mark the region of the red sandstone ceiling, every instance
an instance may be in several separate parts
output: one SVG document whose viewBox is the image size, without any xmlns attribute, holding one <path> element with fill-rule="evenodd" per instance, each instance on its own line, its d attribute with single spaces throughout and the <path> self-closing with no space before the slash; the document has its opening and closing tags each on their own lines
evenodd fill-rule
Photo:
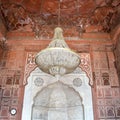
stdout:
<svg viewBox="0 0 120 120">
<path fill-rule="evenodd" d="M 39 32 L 41 28 L 45 27 L 46 26 L 54 27 L 59 25 L 60 26 L 68 28 L 75 28 L 81 32 L 110 32 L 116 25 L 120 23 L 120 0 L 0 0 L 0 3 L 1 17 L 7 29 L 10 31 L 21 29 L 21 27 L 23 27 L 28 26 L 24 29 L 30 29 Z"/>
</svg>

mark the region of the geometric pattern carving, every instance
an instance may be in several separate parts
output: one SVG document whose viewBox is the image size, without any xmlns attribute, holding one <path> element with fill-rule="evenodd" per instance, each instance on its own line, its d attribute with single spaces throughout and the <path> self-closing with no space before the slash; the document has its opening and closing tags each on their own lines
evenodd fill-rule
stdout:
<svg viewBox="0 0 120 120">
<path fill-rule="evenodd" d="M 3 117 L 8 117 L 9 113 L 8 115 L 9 111 L 9 107 L 5 106 L 2 106 L 1 108 L 1 112 L 0 116 Z"/>
<path fill-rule="evenodd" d="M 113 111 L 115 111 L 113 106 L 110 106 L 106 107 L 106 117 L 109 118 L 114 118 L 115 116 L 115 112 Z"/>
<path fill-rule="evenodd" d="M 109 74 L 107 73 L 102 73 L 103 81 L 103 85 L 110 85 L 109 80 Z"/>
<path fill-rule="evenodd" d="M 108 98 L 106 97 L 112 97 L 112 93 L 111 88 L 104 88 L 104 97 Z"/>
<path fill-rule="evenodd" d="M 98 119 L 101 120 L 120 120 L 120 92 L 119 83 L 116 71 L 114 64 L 114 56 L 110 56 L 112 55 L 112 52 L 108 52 L 108 59 L 106 54 L 105 56 L 105 52 L 95 52 L 95 55 L 93 52 L 94 59 L 93 64 L 94 62 L 94 78 L 96 82 L 96 86 L 95 86 L 97 90 L 97 103 Z M 103 65 L 103 62 L 106 63 L 107 66 Z"/>
<path fill-rule="evenodd" d="M 97 102 L 98 105 L 105 105 L 105 101 L 102 99 L 98 99 Z"/>
<path fill-rule="evenodd" d="M 120 106 L 120 98 L 116 98 L 115 100 L 114 98 L 114 103 L 116 106 Z"/>
<path fill-rule="evenodd" d="M 3 98 L 1 102 L 2 105 L 6 106 L 10 104 L 11 102 L 12 101 L 8 98 Z"/>
<path fill-rule="evenodd" d="M 97 97 L 99 98 L 103 98 L 104 94 L 103 93 L 103 89 L 99 88 L 97 88 Z"/>
<path fill-rule="evenodd" d="M 103 106 L 99 106 L 98 109 L 98 114 L 99 118 L 105 118 L 105 108 Z"/>
<path fill-rule="evenodd" d="M 0 72 L 0 120 L 15 120 L 17 119 L 17 115 L 19 114 L 17 114 L 11 117 L 10 112 L 9 110 L 13 107 L 17 108 L 16 109 L 17 111 L 19 103 L 18 97 L 20 96 L 19 92 L 19 88 L 21 79 L 21 75 L 22 77 L 20 69 L 19 70 L 5 69 L 1 69 Z"/>
<path fill-rule="evenodd" d="M 120 95 L 120 89 L 118 88 L 114 88 L 113 87 L 112 92 L 113 97 L 119 97 Z"/>
<path fill-rule="evenodd" d="M 120 106 L 118 106 L 114 107 L 114 105 L 110 106 L 111 105 L 107 106 L 105 106 L 101 105 L 103 106 L 98 106 L 98 110 L 97 108 L 98 112 L 98 117 L 101 118 L 105 119 L 106 120 L 111 119 L 109 120 L 113 119 L 111 120 L 120 120 Z M 115 119 L 115 118 L 116 118 L 117 119 Z M 101 120 L 101 119 L 100 118 L 100 120 Z"/>
<path fill-rule="evenodd" d="M 105 104 L 106 106 L 110 106 L 114 105 L 113 100 L 111 99 L 105 99 Z"/>
<path fill-rule="evenodd" d="M 12 89 L 11 88 L 7 88 L 3 90 L 3 97 L 11 97 Z"/>
<path fill-rule="evenodd" d="M 104 69 L 100 68 L 102 69 L 98 68 L 100 69 L 96 69 L 95 68 L 94 77 L 96 81 L 97 86 L 104 86 L 102 85 L 107 86 L 115 86 L 113 87 L 117 86 L 115 87 L 119 86 L 119 82 L 116 71 L 115 69 Z"/>
<path fill-rule="evenodd" d="M 120 106 L 117 106 L 116 109 L 116 116 L 119 117 L 120 117 Z"/>
</svg>

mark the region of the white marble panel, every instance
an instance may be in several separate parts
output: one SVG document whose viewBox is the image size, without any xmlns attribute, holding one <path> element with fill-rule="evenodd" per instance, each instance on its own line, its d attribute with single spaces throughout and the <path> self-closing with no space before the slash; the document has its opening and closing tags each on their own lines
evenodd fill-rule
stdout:
<svg viewBox="0 0 120 120">
<path fill-rule="evenodd" d="M 37 67 L 30 75 L 28 79 L 28 83 L 25 87 L 24 101 L 22 115 L 22 120 L 94 120 L 93 116 L 93 112 L 92 97 L 91 86 L 89 86 L 89 80 L 86 74 L 80 70 L 80 72 L 74 72 L 70 74 L 65 75 L 59 78 L 59 83 L 56 78 L 48 74 L 41 72 Z M 78 80 L 78 84 L 77 86 L 77 82 Z M 76 81 L 73 80 L 77 79 L 76 80 Z M 37 78 L 37 82 L 36 80 Z M 38 82 L 38 86 L 37 84 Z"/>
</svg>

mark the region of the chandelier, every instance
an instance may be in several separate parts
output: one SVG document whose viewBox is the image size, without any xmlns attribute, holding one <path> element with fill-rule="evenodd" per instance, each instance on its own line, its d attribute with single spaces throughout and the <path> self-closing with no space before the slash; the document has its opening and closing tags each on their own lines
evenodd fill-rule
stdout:
<svg viewBox="0 0 120 120">
<path fill-rule="evenodd" d="M 80 59 L 79 55 L 78 55 L 70 49 L 64 40 L 63 34 L 63 30 L 59 27 L 57 27 L 54 32 L 54 36 L 52 40 L 46 49 L 42 50 L 36 55 L 35 60 L 36 63 L 41 70 L 46 73 L 50 74 L 54 76 L 59 76 L 73 72 L 79 65 L 80 63 Z"/>
</svg>

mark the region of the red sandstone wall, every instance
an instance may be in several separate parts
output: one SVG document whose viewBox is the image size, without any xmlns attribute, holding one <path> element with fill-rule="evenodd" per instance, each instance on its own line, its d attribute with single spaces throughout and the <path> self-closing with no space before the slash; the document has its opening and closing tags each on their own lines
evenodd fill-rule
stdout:
<svg viewBox="0 0 120 120">
<path fill-rule="evenodd" d="M 0 120 L 20 120 L 21 114 L 23 90 L 22 82 L 23 78 L 24 66 L 23 68 L 24 62 L 24 52 L 21 47 L 16 47 L 18 48 L 9 48 L 9 50 L 4 51 L 4 53 L 1 61 L 0 72 Z M 13 107 L 14 108 L 17 110 L 17 114 L 12 116 L 10 113 L 10 111 Z"/>
<path fill-rule="evenodd" d="M 96 96 L 94 96 L 94 99 L 96 99 L 95 103 L 94 104 L 97 111 L 97 113 L 95 110 L 96 120 L 108 120 L 110 119 L 115 120 L 119 120 L 120 118 L 120 88 L 116 71 L 114 64 L 114 56 L 112 52 L 98 51 L 93 51 L 93 61 L 94 85 L 94 95 L 96 94 Z"/>
<path fill-rule="evenodd" d="M 90 53 L 91 57 L 92 65 L 94 85 L 92 89 L 93 93 L 94 112 L 95 120 L 120 120 L 120 87 L 119 85 L 115 67 L 114 66 L 114 56 L 112 52 L 111 47 L 109 50 L 109 45 L 112 44 L 108 41 L 100 42 L 94 40 L 94 42 L 88 41 L 83 41 L 67 41 L 71 48 L 83 53 L 86 52 Z M 4 53 L 2 57 L 2 63 L 0 67 L 0 120 L 21 120 L 22 102 L 23 102 L 24 88 L 23 82 L 24 78 L 24 69 L 27 52 L 37 52 L 47 46 L 47 45 L 49 41 L 45 41 L 45 40 L 41 41 L 29 40 L 24 40 L 24 38 L 23 37 L 20 41 L 18 37 L 18 40 L 8 40 L 8 48 Z M 17 110 L 17 114 L 13 116 L 10 113 L 11 108 L 15 108 Z"/>
</svg>

